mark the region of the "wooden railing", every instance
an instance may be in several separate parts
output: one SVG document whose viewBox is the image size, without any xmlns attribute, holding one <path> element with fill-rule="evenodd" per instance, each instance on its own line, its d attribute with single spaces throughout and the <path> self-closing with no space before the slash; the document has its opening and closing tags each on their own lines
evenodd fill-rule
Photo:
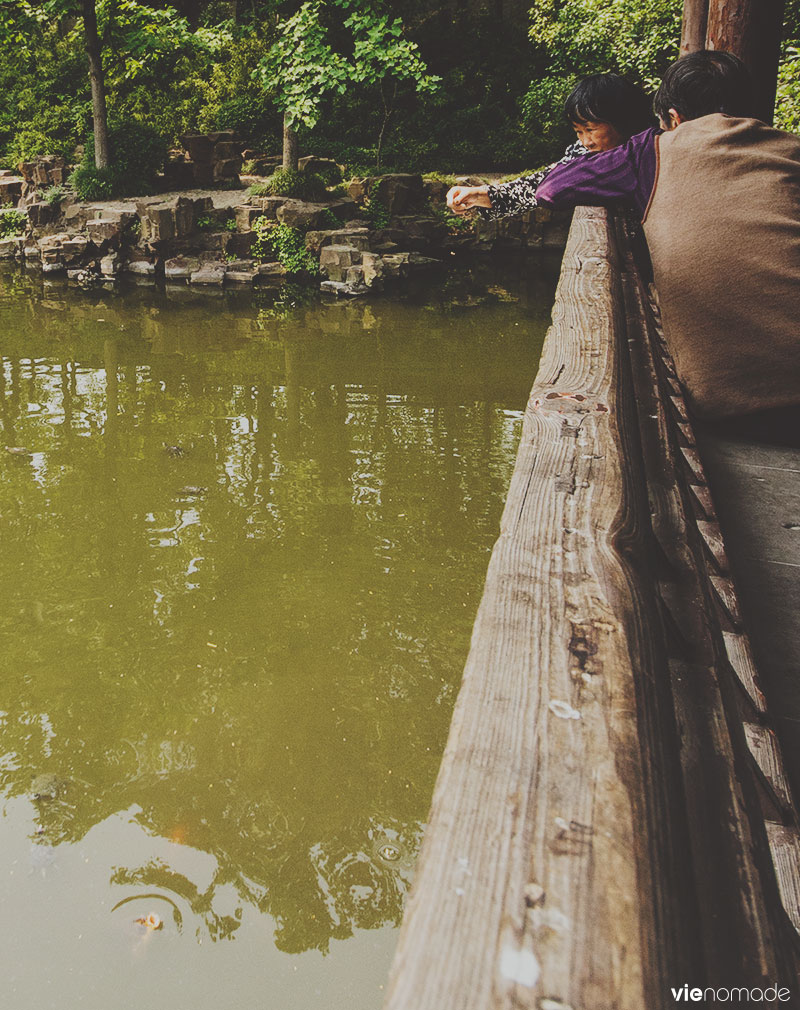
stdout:
<svg viewBox="0 0 800 1010">
<path fill-rule="evenodd" d="M 534 1007 L 538 1010 L 650 1010 L 675 1005 L 671 987 L 796 984 L 798 939 L 781 902 L 762 813 L 765 776 L 755 775 L 743 721 L 764 729 L 766 714 L 742 634 L 723 633 L 707 568 L 702 509 L 711 500 L 692 475 L 691 433 L 676 388 L 670 388 L 654 318 L 631 254 L 626 226 L 599 208 L 579 208 L 575 214 L 543 356 L 525 416 L 518 458 L 487 579 L 390 980 L 385 1010 L 475 1010 Z M 793 877 L 797 846 L 782 850 Z"/>
</svg>

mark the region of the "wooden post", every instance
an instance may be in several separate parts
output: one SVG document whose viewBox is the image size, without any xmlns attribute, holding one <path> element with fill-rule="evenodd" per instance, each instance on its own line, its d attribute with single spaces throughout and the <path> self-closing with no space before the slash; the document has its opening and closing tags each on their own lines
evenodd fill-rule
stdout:
<svg viewBox="0 0 800 1010">
<path fill-rule="evenodd" d="M 773 123 L 783 17 L 785 0 L 709 0 L 706 48 L 732 52 L 744 62 L 753 77 L 755 89 L 754 116 L 768 123 Z M 686 0 L 691 4 L 697 0 Z"/>
<path fill-rule="evenodd" d="M 684 0 L 682 28 L 680 51 L 682 55 L 704 49 L 705 45 L 708 16 L 709 0 Z"/>
</svg>

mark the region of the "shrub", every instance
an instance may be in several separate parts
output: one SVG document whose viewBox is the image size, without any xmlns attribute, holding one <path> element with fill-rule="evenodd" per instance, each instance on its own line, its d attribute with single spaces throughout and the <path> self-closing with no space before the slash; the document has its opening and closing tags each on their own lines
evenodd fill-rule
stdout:
<svg viewBox="0 0 800 1010">
<path fill-rule="evenodd" d="M 313 173 L 279 169 L 263 183 L 251 188 L 251 192 L 259 190 L 255 195 L 278 195 L 307 200 L 318 200 L 327 196 L 325 183 L 321 177 Z"/>
<path fill-rule="evenodd" d="M 263 259 L 272 254 L 286 269 L 288 274 L 297 274 L 301 273 L 318 274 L 318 262 L 306 248 L 304 238 L 301 231 L 283 224 L 273 224 L 263 217 L 259 217 L 253 224 L 257 236 L 252 248 L 253 256 Z"/>
<path fill-rule="evenodd" d="M 315 173 L 323 182 L 327 186 L 332 186 L 342 182 L 343 178 L 342 171 L 338 164 L 333 163 L 320 165 Z"/>
<path fill-rule="evenodd" d="M 69 156 L 71 145 L 62 141 L 54 140 L 38 129 L 27 127 L 20 130 L 15 136 L 9 147 L 9 158 L 17 163 L 31 160 L 40 155 L 56 155 Z"/>
<path fill-rule="evenodd" d="M 144 124 L 132 122 L 113 125 L 109 130 L 109 141 L 111 164 L 107 169 L 96 169 L 94 162 L 94 136 L 90 133 L 86 143 L 82 161 L 70 178 L 70 182 L 82 200 L 106 199 L 117 196 L 141 194 L 153 191 L 156 175 L 162 169 L 167 153 L 166 144 L 158 132 Z"/>
<path fill-rule="evenodd" d="M 85 201 L 106 200 L 114 196 L 115 184 L 114 174 L 111 168 L 99 169 L 93 164 L 81 163 L 72 173 L 69 178 L 70 185 L 74 188 L 79 199 Z"/>
<path fill-rule="evenodd" d="M 64 188 L 60 185 L 54 185 L 44 190 L 41 194 L 41 199 L 49 205 L 55 205 L 61 203 L 65 198 L 66 194 Z"/>
<path fill-rule="evenodd" d="M 27 225 L 27 215 L 17 210 L 9 210 L 0 214 L 0 238 L 4 239 L 22 234 L 25 232 Z"/>
<path fill-rule="evenodd" d="M 385 228 L 389 225 L 390 219 L 389 208 L 377 198 L 370 197 L 367 201 L 364 208 L 365 213 L 374 228 L 379 229 Z"/>
</svg>

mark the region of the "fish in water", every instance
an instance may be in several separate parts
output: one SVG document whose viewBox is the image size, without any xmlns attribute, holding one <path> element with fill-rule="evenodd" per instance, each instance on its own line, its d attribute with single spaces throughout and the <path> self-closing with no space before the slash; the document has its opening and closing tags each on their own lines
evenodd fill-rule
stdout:
<svg viewBox="0 0 800 1010">
<path fill-rule="evenodd" d="M 180 458 L 186 456 L 186 449 L 179 444 L 171 445 L 164 444 L 164 451 L 166 455 L 175 458 Z"/>
<path fill-rule="evenodd" d="M 138 918 L 134 920 L 137 924 L 142 925 L 146 930 L 151 931 L 160 930 L 163 926 L 163 922 L 158 915 L 154 913 L 150 913 L 149 915 Z"/>
<path fill-rule="evenodd" d="M 9 454 L 19 456 L 24 456 L 28 457 L 32 455 L 31 451 L 25 447 L 21 446 L 5 446 L 5 449 Z"/>
</svg>

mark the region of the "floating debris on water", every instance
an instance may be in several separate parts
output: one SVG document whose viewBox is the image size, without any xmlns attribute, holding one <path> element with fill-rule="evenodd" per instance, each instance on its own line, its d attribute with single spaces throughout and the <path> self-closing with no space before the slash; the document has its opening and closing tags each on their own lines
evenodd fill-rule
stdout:
<svg viewBox="0 0 800 1010">
<path fill-rule="evenodd" d="M 163 927 L 163 922 L 158 915 L 154 913 L 150 913 L 149 915 L 137 918 L 133 921 L 143 926 L 148 930 L 152 931 L 159 930 Z"/>
</svg>

